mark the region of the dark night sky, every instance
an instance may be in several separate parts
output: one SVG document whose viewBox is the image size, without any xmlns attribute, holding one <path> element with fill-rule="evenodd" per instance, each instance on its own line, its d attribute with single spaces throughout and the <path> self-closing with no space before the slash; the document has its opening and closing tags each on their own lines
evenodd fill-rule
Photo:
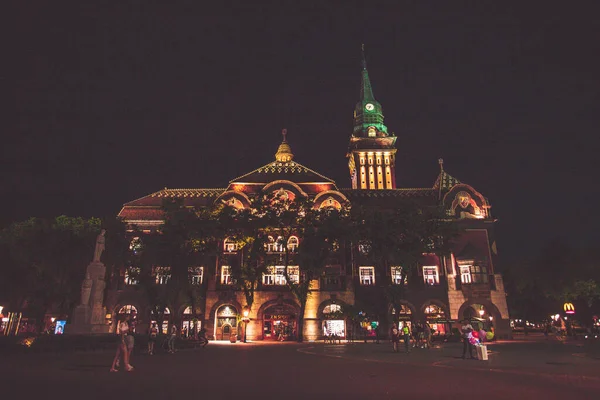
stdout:
<svg viewBox="0 0 600 400">
<path fill-rule="evenodd" d="M 598 240 L 598 154 L 600 70 L 600 24 L 593 3 L 567 2 L 395 1 L 386 7 L 376 2 L 308 2 L 280 1 L 269 3 L 223 1 L 209 9 L 202 1 L 166 6 L 144 1 L 99 6 L 96 1 L 61 2 L 19 1 L 10 23 L 0 76 L 11 97 L 3 111 L 2 198 L 6 203 L 0 220 L 4 223 L 33 216 L 75 215 L 90 216 L 115 215 L 124 203 L 165 187 L 225 187 L 229 180 L 271 161 L 280 140 L 280 130 L 285 126 L 296 160 L 336 180 L 339 187 L 350 187 L 345 155 L 360 84 L 360 44 L 364 41 L 374 94 L 383 105 L 387 128 L 398 136 L 397 174 L 399 187 L 431 187 L 438 173 L 437 159 L 443 156 L 447 172 L 480 190 L 491 202 L 497 219 L 498 248 L 508 261 L 534 250 L 556 235 L 591 244 Z"/>
</svg>

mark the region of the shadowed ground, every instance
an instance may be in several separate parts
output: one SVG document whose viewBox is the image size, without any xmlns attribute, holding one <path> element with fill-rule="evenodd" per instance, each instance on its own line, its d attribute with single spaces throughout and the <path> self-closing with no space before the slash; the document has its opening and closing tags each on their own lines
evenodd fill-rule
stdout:
<svg viewBox="0 0 600 400">
<path fill-rule="evenodd" d="M 489 361 L 460 360 L 461 347 L 456 343 L 430 350 L 415 349 L 411 354 L 392 353 L 390 343 L 325 345 L 321 343 L 296 344 L 292 343 L 277 343 L 219 344 L 211 342 L 207 348 L 181 351 L 173 355 L 161 353 L 151 357 L 141 352 L 133 355 L 134 372 L 108 373 L 113 354 L 107 351 L 71 354 L 39 354 L 6 356 L 0 359 L 0 376 L 3 382 L 3 394 L 28 399 L 50 396 L 63 399 L 86 399 L 141 398 L 146 400 L 184 397 L 222 399 L 238 397 L 242 399 L 306 399 L 342 398 L 347 399 L 399 399 L 408 396 L 412 399 L 429 399 L 440 396 L 445 399 L 471 398 L 494 399 L 542 398 L 547 399 L 595 399 L 600 387 L 600 361 L 588 348 L 573 344 L 534 342 L 530 343 L 518 342 L 491 344 Z"/>
</svg>

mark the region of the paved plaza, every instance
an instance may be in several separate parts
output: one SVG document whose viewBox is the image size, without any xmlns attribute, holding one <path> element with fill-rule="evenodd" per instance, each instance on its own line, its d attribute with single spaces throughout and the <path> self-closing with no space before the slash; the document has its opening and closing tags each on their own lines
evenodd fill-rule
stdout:
<svg viewBox="0 0 600 400">
<path fill-rule="evenodd" d="M 244 399 L 320 399 L 333 398 L 356 399 L 429 399 L 440 396 L 446 399 L 480 398 L 485 399 L 596 399 L 600 391 L 600 359 L 591 347 L 576 343 L 562 343 L 555 341 L 514 341 L 490 344 L 489 361 L 465 360 L 460 358 L 462 349 L 460 343 L 448 344 L 431 350 L 415 349 L 409 354 L 392 353 L 389 342 L 344 344 L 307 343 L 211 343 L 205 348 L 183 350 L 171 355 L 163 352 L 150 356 L 139 350 L 133 357 L 134 372 L 109 373 L 113 353 L 107 351 L 67 354 L 47 354 L 11 355 L 0 358 L 0 373 L 5 398 L 37 399 L 43 396 L 64 399 L 93 399 L 130 398 L 150 400 L 189 397 L 219 399 L 239 398 Z"/>
</svg>

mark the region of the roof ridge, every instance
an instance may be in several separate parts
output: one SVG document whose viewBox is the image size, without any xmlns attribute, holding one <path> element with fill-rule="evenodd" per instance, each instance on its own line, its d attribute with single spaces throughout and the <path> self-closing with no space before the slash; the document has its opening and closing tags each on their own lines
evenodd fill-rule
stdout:
<svg viewBox="0 0 600 400">
<path fill-rule="evenodd" d="M 308 171 L 326 180 L 327 181 L 335 184 L 335 181 L 327 177 L 296 161 L 283 162 L 275 160 L 255 169 L 255 170 L 249 172 L 239 176 L 229 181 L 230 184 L 240 180 L 245 177 L 257 172 L 260 173 L 262 169 L 272 167 L 280 167 L 286 164 L 285 166 L 303 168 Z M 281 166 L 278 164 L 282 164 Z"/>
</svg>

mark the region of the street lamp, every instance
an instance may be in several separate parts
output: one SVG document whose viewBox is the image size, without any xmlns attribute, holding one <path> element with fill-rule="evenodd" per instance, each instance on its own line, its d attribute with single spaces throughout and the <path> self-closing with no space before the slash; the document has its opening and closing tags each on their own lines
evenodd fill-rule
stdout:
<svg viewBox="0 0 600 400">
<path fill-rule="evenodd" d="M 243 317 L 242 320 L 244 323 L 243 342 L 246 343 L 247 341 L 247 334 L 246 336 L 248 324 L 250 320 L 249 315 L 249 311 L 248 309 L 244 309 L 243 313 Z"/>
</svg>

